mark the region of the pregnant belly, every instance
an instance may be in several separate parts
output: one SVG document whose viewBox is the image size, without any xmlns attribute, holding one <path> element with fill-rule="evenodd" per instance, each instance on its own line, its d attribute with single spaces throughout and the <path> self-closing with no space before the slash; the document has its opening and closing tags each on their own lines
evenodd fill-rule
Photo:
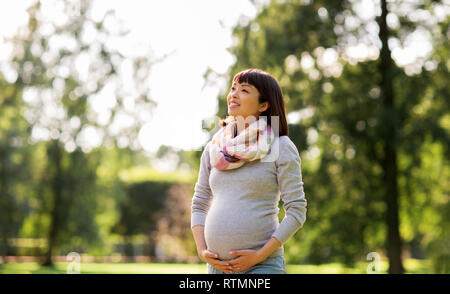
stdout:
<svg viewBox="0 0 450 294">
<path fill-rule="evenodd" d="M 218 254 L 220 259 L 228 260 L 236 257 L 229 255 L 229 251 L 233 250 L 252 249 L 260 249 L 270 239 L 278 224 L 278 220 L 269 214 L 263 216 L 240 209 L 223 207 L 211 207 L 206 219 L 205 226 L 205 239 L 209 250 Z"/>
</svg>

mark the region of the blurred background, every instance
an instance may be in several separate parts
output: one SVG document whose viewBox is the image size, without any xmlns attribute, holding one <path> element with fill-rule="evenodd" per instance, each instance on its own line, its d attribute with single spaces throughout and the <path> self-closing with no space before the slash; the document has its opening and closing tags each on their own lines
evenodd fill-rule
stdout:
<svg viewBox="0 0 450 294">
<path fill-rule="evenodd" d="M 217 129 L 217 119 L 227 116 L 225 99 L 233 74 L 254 66 L 270 73 L 280 82 L 287 107 L 290 136 L 300 152 L 305 193 L 308 201 L 308 216 L 304 227 L 284 245 L 288 273 L 450 273 L 449 224 L 450 158 L 450 75 L 450 1 L 402 0 L 188 1 L 23 0 L 1 4 L 0 15 L 0 273 L 65 273 L 77 268 L 82 273 L 206 273 L 206 265 L 199 260 L 190 228 L 190 207 L 203 147 Z"/>
</svg>

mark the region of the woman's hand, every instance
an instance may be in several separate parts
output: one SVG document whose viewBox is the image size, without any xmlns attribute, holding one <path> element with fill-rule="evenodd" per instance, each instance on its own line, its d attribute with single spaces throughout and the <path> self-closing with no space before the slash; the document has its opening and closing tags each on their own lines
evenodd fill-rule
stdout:
<svg viewBox="0 0 450 294">
<path fill-rule="evenodd" d="M 238 250 L 230 251 L 230 253 L 228 254 L 235 256 L 239 256 L 238 257 L 229 261 L 234 272 L 239 272 L 244 271 L 259 263 L 263 261 L 264 259 L 260 253 L 260 251 L 247 249 L 248 250 Z"/>
<path fill-rule="evenodd" d="M 232 272 L 232 268 L 229 262 L 227 261 L 223 261 L 218 259 L 218 255 L 216 253 L 212 252 L 207 249 L 199 251 L 199 255 L 200 259 L 205 262 L 209 264 L 213 267 L 221 271 L 226 273 L 230 273 Z"/>
</svg>

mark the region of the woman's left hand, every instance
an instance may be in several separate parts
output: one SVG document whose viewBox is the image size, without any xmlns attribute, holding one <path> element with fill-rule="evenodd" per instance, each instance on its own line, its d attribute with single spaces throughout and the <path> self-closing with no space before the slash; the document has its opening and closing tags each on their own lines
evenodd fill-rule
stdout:
<svg viewBox="0 0 450 294">
<path fill-rule="evenodd" d="M 232 267 L 233 272 L 241 272 L 246 270 L 250 268 L 256 264 L 262 262 L 263 260 L 262 256 L 261 256 L 257 250 L 254 250 L 249 249 L 245 250 L 238 250 L 230 251 L 230 253 L 229 254 L 233 256 L 238 256 L 237 257 L 229 261 L 229 263 Z"/>
</svg>

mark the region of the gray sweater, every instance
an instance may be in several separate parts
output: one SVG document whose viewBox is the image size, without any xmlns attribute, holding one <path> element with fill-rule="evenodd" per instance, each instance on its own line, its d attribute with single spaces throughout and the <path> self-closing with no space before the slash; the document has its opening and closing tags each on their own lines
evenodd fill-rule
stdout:
<svg viewBox="0 0 450 294">
<path fill-rule="evenodd" d="M 273 141 L 279 148 L 278 156 L 272 156 L 276 153 L 276 148 L 272 148 L 271 153 L 273 160 L 264 163 L 264 159 L 247 162 L 242 166 L 236 169 L 226 170 L 219 170 L 211 167 L 209 153 L 210 141 L 206 146 L 202 154 L 199 174 L 192 199 L 191 226 L 200 225 L 205 225 L 205 238 L 208 249 L 218 254 L 220 259 L 227 260 L 234 258 L 228 254 L 229 250 L 250 249 L 260 249 L 273 236 L 283 244 L 303 225 L 306 219 L 307 203 L 303 189 L 303 184 L 301 172 L 301 160 L 297 148 L 288 136 L 282 136 Z M 280 224 L 278 218 L 280 196 L 284 203 L 285 216 Z M 270 257 L 284 255 L 284 247 L 280 246 Z"/>
</svg>

